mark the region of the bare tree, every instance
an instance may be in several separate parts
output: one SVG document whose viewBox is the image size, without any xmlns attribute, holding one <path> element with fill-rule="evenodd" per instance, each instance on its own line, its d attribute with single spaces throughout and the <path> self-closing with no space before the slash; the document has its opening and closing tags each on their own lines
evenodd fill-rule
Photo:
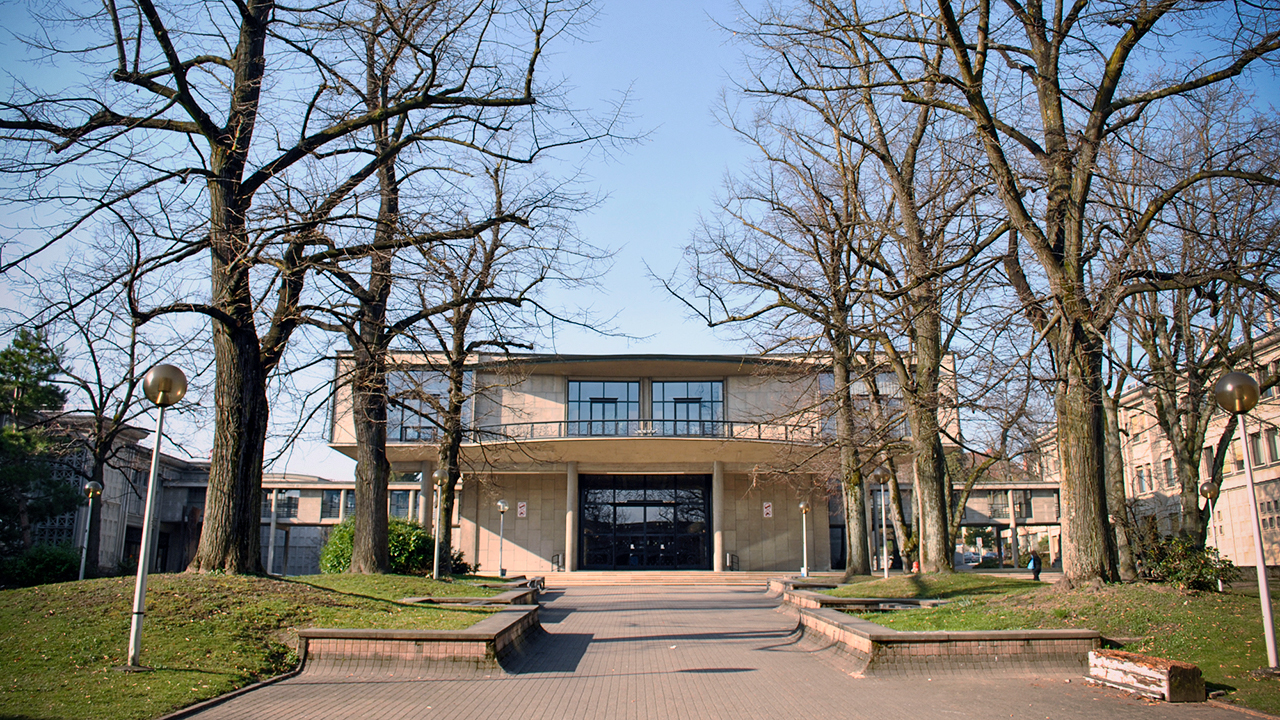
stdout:
<svg viewBox="0 0 1280 720">
<path fill-rule="evenodd" d="M 802 1 L 748 20 L 739 33 L 757 50 L 742 90 L 760 111 L 749 125 L 736 127 L 778 175 L 735 194 L 737 207 L 730 212 L 748 232 L 759 232 L 763 248 L 715 248 L 722 255 L 740 253 L 734 272 L 751 276 L 772 302 L 725 318 L 744 321 L 800 303 L 825 310 L 805 318 L 829 335 L 822 351 L 832 353 L 837 393 L 849 385 L 847 348 L 854 337 L 872 341 L 877 362 L 892 372 L 908 426 L 915 487 L 923 515 L 917 521 L 922 569 L 935 572 L 951 570 L 950 495 L 939 417 L 944 406 L 945 358 L 970 298 L 992 260 L 978 261 L 1006 228 L 979 213 L 974 201 L 982 191 L 982 179 L 966 171 L 976 147 L 939 120 L 939 112 L 928 106 L 907 107 L 878 89 L 896 79 L 897 69 L 881 58 L 874 44 L 853 29 L 857 18 L 837 3 Z M 843 469 L 848 498 L 864 493 L 850 457 Z M 852 438 L 847 432 L 837 444 L 848 454 Z M 752 202 L 762 208 L 760 218 L 749 217 Z M 936 48 L 932 60 L 936 65 L 943 53 Z M 847 402 L 840 415 L 855 412 Z"/>
<path fill-rule="evenodd" d="M 143 337 L 130 314 L 127 286 L 100 282 L 103 274 L 113 275 L 121 258 L 106 253 L 69 261 L 23 283 L 29 317 L 17 319 L 21 325 L 35 327 L 60 349 L 60 385 L 68 390 L 66 403 L 60 411 L 46 414 L 45 426 L 62 447 L 56 461 L 84 482 L 104 483 L 107 469 L 120 470 L 130 485 L 134 479 L 130 434 L 139 432 L 138 424 L 154 409 L 141 395 L 142 376 L 154 365 L 166 361 L 183 367 L 195 383 L 209 361 L 201 352 L 208 340 L 188 329 L 162 328 L 153 323 L 150 337 Z M 96 573 L 99 554 L 101 503 L 93 504 L 87 532 L 87 557 L 94 559 L 89 571 Z M 131 487 L 140 499 L 146 488 Z M 190 403 L 175 409 L 190 412 Z"/>
<path fill-rule="evenodd" d="M 896 81 L 902 101 L 934 107 L 965 121 L 984 147 L 986 167 L 1012 228 L 1004 268 L 1029 320 L 1047 340 L 1056 369 L 1057 440 L 1062 467 L 1064 570 L 1069 581 L 1115 578 L 1116 572 L 1107 521 L 1104 475 L 1102 361 L 1106 331 L 1124 299 L 1135 294 L 1193 286 L 1239 273 L 1233 265 L 1203 268 L 1190 272 L 1156 272 L 1132 266 L 1133 255 L 1172 198 L 1210 179 L 1230 177 L 1257 183 L 1275 183 L 1274 170 L 1245 152 L 1218 157 L 1159 188 L 1146 188 L 1136 221 L 1119 234 L 1089 224 L 1101 153 L 1164 101 L 1237 78 L 1255 64 L 1268 62 L 1280 48 L 1280 16 L 1269 6 L 1179 2 L 1097 4 L 1082 0 L 1069 6 L 1012 1 L 967 7 L 941 0 L 914 13 L 868 5 L 854 28 L 903 69 Z M 1195 43 L 1200 57 L 1211 57 L 1187 73 L 1160 72 L 1159 58 L 1176 35 L 1180 42 Z M 938 29 L 949 60 L 930 73 Z M 1030 273 L 1020 251 L 1025 247 L 1036 261 Z"/>
<path fill-rule="evenodd" d="M 269 406 L 266 387 L 301 319 L 298 309 L 310 268 L 327 262 L 477 234 L 511 218 L 500 218 L 438 233 L 408 234 L 332 246 L 316 229 L 389 159 L 388 152 L 354 153 L 340 142 L 388 121 L 407 123 L 413 133 L 463 144 L 480 143 L 538 115 L 535 74 L 545 43 L 582 17 L 583 4 L 531 0 L 452 0 L 432 4 L 426 30 L 406 49 L 416 69 L 407 82 L 387 91 L 373 110 L 346 94 L 365 84 L 360 63 L 373 18 L 400 17 L 403 7 L 393 0 L 368 0 L 285 7 L 268 0 L 230 4 L 157 6 L 152 0 L 108 1 L 99 7 L 69 7 L 66 14 L 85 29 L 65 37 L 102 33 L 83 48 L 44 45 L 61 62 L 82 61 L 87 92 L 24 89 L 4 103 L 0 126 L 9 133 L 3 168 L 18 184 L 8 194 L 11 201 L 37 204 L 52 196 L 71 209 L 65 222 L 5 265 L 14 268 L 104 214 L 118 217 L 149 232 L 152 242 L 143 245 L 142 280 L 163 272 L 166 278 L 192 262 L 209 267 L 208 290 L 187 300 L 135 310 L 140 321 L 175 312 L 200 312 L 211 321 L 217 369 L 214 392 L 216 412 L 209 495 L 200 546 L 191 570 L 256 571 L 259 567 L 259 494 Z M 264 196 L 287 198 L 303 176 L 328 179 L 304 218 L 283 218 L 259 201 Z"/>
<path fill-rule="evenodd" d="M 1145 401 L 1150 398 L 1154 418 L 1172 450 L 1172 481 L 1177 490 L 1181 533 L 1202 546 L 1206 529 L 1199 490 L 1203 447 L 1214 410 L 1212 388 L 1219 375 L 1250 359 L 1254 351 L 1253 337 L 1261 325 L 1260 309 L 1275 306 L 1276 239 L 1280 238 L 1280 188 L 1251 184 L 1232 178 L 1214 178 L 1195 185 L 1172 199 L 1134 250 L 1134 266 L 1189 275 L 1211 267 L 1236 266 L 1243 272 L 1232 278 L 1211 278 L 1195 286 L 1130 296 L 1122 305 L 1116 325 L 1141 352 L 1121 358 L 1122 369 L 1142 386 L 1139 411 L 1146 412 Z M 1110 227 L 1125 228 L 1135 223 L 1144 207 L 1134 201 L 1138 186 L 1168 184 L 1226 153 L 1246 152 L 1255 157 L 1280 158 L 1276 128 L 1254 121 L 1239 94 L 1212 88 L 1185 96 L 1167 110 L 1173 117 L 1171 133 L 1147 124 L 1131 133 L 1130 153 L 1105 153 L 1100 164 L 1105 173 L 1099 185 L 1105 209 L 1098 212 Z M 1108 400 L 1108 421 L 1113 421 L 1111 410 L 1118 397 Z M 1121 578 L 1129 575 L 1121 557 Z"/>
</svg>

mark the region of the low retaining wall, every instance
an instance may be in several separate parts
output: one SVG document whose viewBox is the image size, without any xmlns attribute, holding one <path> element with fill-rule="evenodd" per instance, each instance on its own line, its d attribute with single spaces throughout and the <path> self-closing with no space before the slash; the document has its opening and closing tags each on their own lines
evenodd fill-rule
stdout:
<svg viewBox="0 0 1280 720">
<path fill-rule="evenodd" d="M 847 614 L 833 608 L 839 599 L 801 590 L 783 592 L 782 610 L 798 616 L 800 632 L 809 639 L 823 642 L 851 659 L 854 673 L 866 676 L 904 676 L 970 674 L 976 671 L 992 671 L 1002 673 L 1084 673 L 1088 666 L 1088 652 L 1101 647 L 1102 637 L 1093 630 L 1034 630 L 935 632 L 900 632 Z"/>
<path fill-rule="evenodd" d="M 459 665 L 486 670 L 498 670 L 502 660 L 521 647 L 540 629 L 537 606 L 522 606 L 498 611 L 470 628 L 454 631 L 307 628 L 298 631 L 300 666 L 305 667 L 312 664 L 330 665 L 339 664 L 352 667 L 379 670 L 388 667 L 409 668 L 443 665 Z"/>
<path fill-rule="evenodd" d="M 410 597 L 401 599 L 399 602 L 413 604 L 460 605 L 472 607 L 499 606 L 517 606 L 538 605 L 539 589 L 535 587 L 521 587 L 488 597 L 440 596 Z"/>
</svg>

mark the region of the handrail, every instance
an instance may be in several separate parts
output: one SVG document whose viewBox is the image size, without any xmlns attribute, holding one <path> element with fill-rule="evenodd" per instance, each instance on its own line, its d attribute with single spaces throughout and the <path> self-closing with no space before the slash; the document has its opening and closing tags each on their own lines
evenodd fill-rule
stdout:
<svg viewBox="0 0 1280 720">
<path fill-rule="evenodd" d="M 473 442 L 490 442 L 510 440 L 557 439 L 615 437 L 635 438 L 654 437 L 693 437 L 809 443 L 820 442 L 824 436 L 819 426 L 756 422 L 704 420 L 644 420 L 593 420 L 522 422 L 481 426 L 472 430 Z"/>
</svg>

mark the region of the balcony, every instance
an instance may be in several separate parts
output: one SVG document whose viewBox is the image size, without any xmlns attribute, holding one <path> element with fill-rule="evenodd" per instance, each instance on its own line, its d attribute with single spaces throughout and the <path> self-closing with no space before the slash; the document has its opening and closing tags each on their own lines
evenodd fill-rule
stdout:
<svg viewBox="0 0 1280 720">
<path fill-rule="evenodd" d="M 536 440 L 602 438 L 716 438 L 720 439 L 815 444 L 824 440 L 820 428 L 812 425 L 806 425 L 729 421 L 682 420 L 583 420 L 515 423 L 477 427 L 472 434 L 472 442 L 483 443 Z"/>
</svg>

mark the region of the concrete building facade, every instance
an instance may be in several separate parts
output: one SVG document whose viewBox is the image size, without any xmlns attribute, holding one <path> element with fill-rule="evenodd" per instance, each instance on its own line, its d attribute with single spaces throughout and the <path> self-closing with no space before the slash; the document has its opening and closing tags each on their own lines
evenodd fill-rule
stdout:
<svg viewBox="0 0 1280 720">
<path fill-rule="evenodd" d="M 826 447 L 819 367 L 804 360 L 742 356 L 525 356 L 479 361 L 468 377 L 473 392 L 465 422 L 471 429 L 462 454 L 463 480 L 456 492 L 453 545 L 485 570 L 497 570 L 501 528 L 505 570 L 527 573 L 584 570 L 666 569 L 800 571 L 807 536 L 811 570 L 831 567 L 830 519 L 827 513 L 831 456 Z M 419 516 L 431 518 L 429 479 L 437 462 L 437 439 L 425 396 L 443 391 L 434 372 L 413 366 L 412 358 L 399 358 L 392 388 L 410 388 L 388 422 L 389 452 L 396 473 L 420 478 Z M 333 409 L 332 447 L 354 458 L 356 447 L 348 392 L 340 386 Z M 816 510 L 802 521 L 799 503 L 804 499 Z M 505 520 L 499 516 L 498 499 L 508 503 Z"/>
</svg>

